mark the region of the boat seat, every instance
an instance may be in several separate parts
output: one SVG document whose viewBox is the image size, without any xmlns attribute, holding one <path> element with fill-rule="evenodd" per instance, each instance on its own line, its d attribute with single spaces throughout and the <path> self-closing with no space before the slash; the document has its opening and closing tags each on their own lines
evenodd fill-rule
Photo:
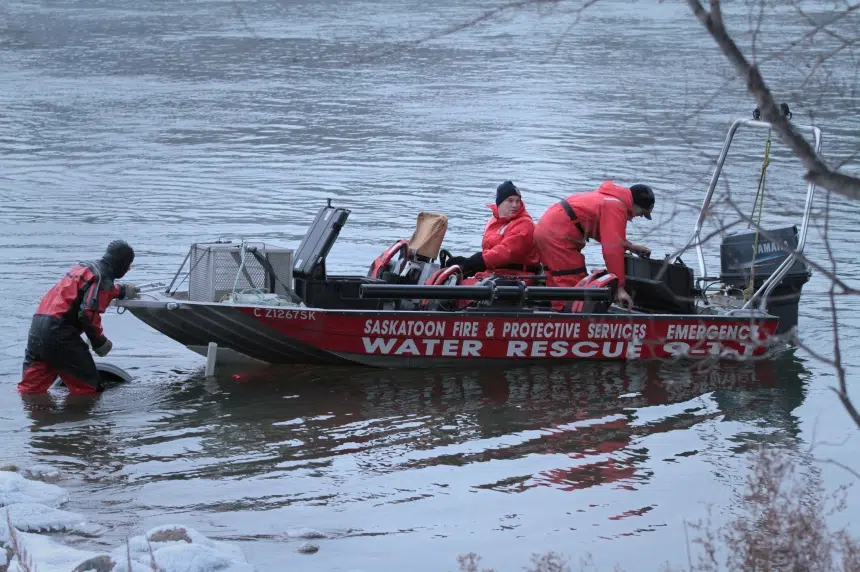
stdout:
<svg viewBox="0 0 860 572">
<path fill-rule="evenodd" d="M 577 283 L 576 287 L 585 288 L 610 288 L 613 294 L 609 301 L 568 301 L 560 312 L 569 313 L 608 313 L 611 306 L 611 301 L 614 297 L 618 287 L 618 277 L 614 274 L 610 273 L 605 269 L 597 269 Z"/>
</svg>

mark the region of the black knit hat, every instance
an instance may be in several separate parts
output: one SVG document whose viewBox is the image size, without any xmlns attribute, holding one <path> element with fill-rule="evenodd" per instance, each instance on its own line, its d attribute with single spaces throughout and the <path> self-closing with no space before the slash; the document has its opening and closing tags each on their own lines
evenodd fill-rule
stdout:
<svg viewBox="0 0 860 572">
<path fill-rule="evenodd" d="M 130 245 L 122 240 L 113 240 L 108 246 L 105 253 L 102 258 L 111 268 L 114 279 L 122 278 L 128 271 L 134 259 L 134 251 Z"/>
<path fill-rule="evenodd" d="M 503 201 L 510 197 L 515 195 L 521 197 L 520 190 L 512 183 L 513 182 L 509 180 L 504 182 L 497 187 L 496 200 L 496 206 L 500 205 Z"/>
<path fill-rule="evenodd" d="M 644 215 L 646 219 L 651 220 L 650 212 L 655 203 L 655 197 L 653 191 L 650 186 L 643 184 L 636 184 L 630 187 L 633 203 L 649 212 Z"/>
</svg>

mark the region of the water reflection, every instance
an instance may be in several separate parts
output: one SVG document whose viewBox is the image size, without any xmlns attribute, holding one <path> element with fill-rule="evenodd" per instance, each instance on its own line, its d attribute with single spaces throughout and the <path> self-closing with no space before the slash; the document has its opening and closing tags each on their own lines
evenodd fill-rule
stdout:
<svg viewBox="0 0 860 572">
<path fill-rule="evenodd" d="M 470 486 L 517 494 L 539 486 L 569 491 L 603 485 L 638 489 L 651 479 L 653 462 L 668 460 L 665 455 L 656 458 L 649 448 L 651 435 L 675 433 L 674 444 L 696 441 L 683 437 L 709 421 L 738 423 L 751 435 L 768 431 L 770 439 L 791 439 L 800 431 L 793 412 L 804 400 L 809 373 L 800 358 L 788 353 L 771 362 L 711 364 L 707 367 L 666 363 L 597 363 L 498 370 L 484 368 L 445 372 L 302 368 L 240 372 L 210 380 L 192 376 L 161 395 L 162 406 L 129 419 L 94 399 L 51 406 L 29 406 L 31 451 L 45 461 L 70 463 L 105 486 L 131 482 L 142 484 L 177 480 L 232 481 L 213 498 L 199 498 L 198 509 L 232 501 L 231 509 L 273 507 L 297 502 L 336 503 L 355 501 L 336 487 L 346 479 L 373 476 L 387 478 L 444 465 L 459 466 L 530 458 L 528 463 L 501 464 Z M 143 389 L 132 385 L 114 388 L 104 396 L 117 404 Z M 698 452 L 694 446 L 677 450 L 668 459 L 679 463 Z M 288 491 L 270 483 L 289 479 Z M 194 502 L 177 491 L 177 503 Z M 255 481 L 262 479 L 268 483 L 264 491 Z"/>
<path fill-rule="evenodd" d="M 50 394 L 20 395 L 24 412 L 30 420 L 30 446 L 38 455 L 38 461 L 62 469 L 68 474 L 82 475 L 85 480 L 97 480 L 97 475 L 90 472 L 91 467 L 97 466 L 99 474 L 114 472 L 122 466 L 124 456 L 121 451 L 123 444 L 114 438 L 114 423 L 97 416 L 101 395 L 66 395 Z"/>
</svg>

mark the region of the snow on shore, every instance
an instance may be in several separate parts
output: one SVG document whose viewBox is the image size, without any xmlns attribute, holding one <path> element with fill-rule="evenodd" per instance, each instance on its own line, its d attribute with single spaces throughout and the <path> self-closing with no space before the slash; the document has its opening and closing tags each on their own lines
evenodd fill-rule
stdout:
<svg viewBox="0 0 860 572">
<path fill-rule="evenodd" d="M 166 525 L 153 528 L 143 535 L 133 537 L 108 553 L 94 552 L 67 547 L 42 534 L 49 532 L 63 532 L 86 536 L 97 536 L 103 530 L 98 524 L 87 521 L 85 517 L 59 508 L 69 500 L 68 492 L 60 486 L 31 479 L 9 470 L 0 470 L 0 572 L 24 572 L 28 569 L 23 565 L 19 554 L 13 552 L 13 535 L 20 551 L 26 555 L 23 560 L 32 564 L 31 572 L 153 572 L 153 559 L 159 572 L 254 572 L 254 568 L 247 562 L 240 548 L 227 543 L 211 540 L 193 529 L 180 525 Z M 47 479 L 57 476 L 50 471 L 29 469 L 21 472 L 30 477 Z M 8 521 L 11 521 L 14 531 L 9 530 Z"/>
</svg>

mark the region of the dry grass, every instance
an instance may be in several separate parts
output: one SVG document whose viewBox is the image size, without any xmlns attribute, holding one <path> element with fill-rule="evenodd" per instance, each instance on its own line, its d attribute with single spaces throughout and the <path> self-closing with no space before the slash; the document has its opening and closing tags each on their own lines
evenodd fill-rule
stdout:
<svg viewBox="0 0 860 572">
<path fill-rule="evenodd" d="M 530 566 L 525 568 L 526 572 L 569 572 L 570 569 L 563 557 L 555 552 L 549 552 L 542 555 L 532 555 L 532 561 Z M 479 565 L 481 557 L 474 552 L 458 556 L 457 560 L 460 567 L 460 572 L 494 572 L 494 569 L 480 569 Z"/>
<path fill-rule="evenodd" d="M 9 541 L 12 556 L 18 555 L 19 567 L 24 572 L 37 572 L 31 556 L 26 551 L 21 545 L 17 535 L 17 530 L 13 527 L 8 507 L 5 515 L 8 527 L 10 540 Z"/>
<path fill-rule="evenodd" d="M 841 487 L 828 496 L 819 480 L 811 473 L 798 471 L 798 462 L 787 452 L 761 446 L 752 456 L 745 489 L 738 499 L 736 514 L 722 526 L 714 527 L 709 516 L 706 520 L 688 524 L 697 534 L 688 547 L 690 552 L 699 551 L 698 560 L 694 564 L 691 553 L 688 570 L 692 572 L 779 571 L 860 572 L 860 539 L 850 536 L 845 529 L 829 530 L 828 518 L 847 509 L 845 495 L 847 487 Z M 529 572 L 571 572 L 571 567 L 561 555 L 552 552 L 542 555 L 533 555 L 531 563 L 525 570 Z M 471 553 L 457 557 L 461 572 L 495 572 L 491 569 L 479 569 L 480 555 Z M 597 569 L 589 559 L 580 560 L 580 570 Z M 676 570 L 666 564 L 661 570 L 665 572 Z"/>
<path fill-rule="evenodd" d="M 860 541 L 850 536 L 844 528 L 830 531 L 827 518 L 846 509 L 845 495 L 847 487 L 841 487 L 827 496 L 819 479 L 808 473 L 800 474 L 796 461 L 786 453 L 762 447 L 755 454 L 743 497 L 740 514 L 721 527 L 715 529 L 709 520 L 690 525 L 701 533 L 694 541 L 703 552 L 693 570 L 704 572 L 752 570 L 815 570 L 823 572 L 860 571 Z M 721 563 L 719 555 L 722 550 L 724 554 Z"/>
</svg>

